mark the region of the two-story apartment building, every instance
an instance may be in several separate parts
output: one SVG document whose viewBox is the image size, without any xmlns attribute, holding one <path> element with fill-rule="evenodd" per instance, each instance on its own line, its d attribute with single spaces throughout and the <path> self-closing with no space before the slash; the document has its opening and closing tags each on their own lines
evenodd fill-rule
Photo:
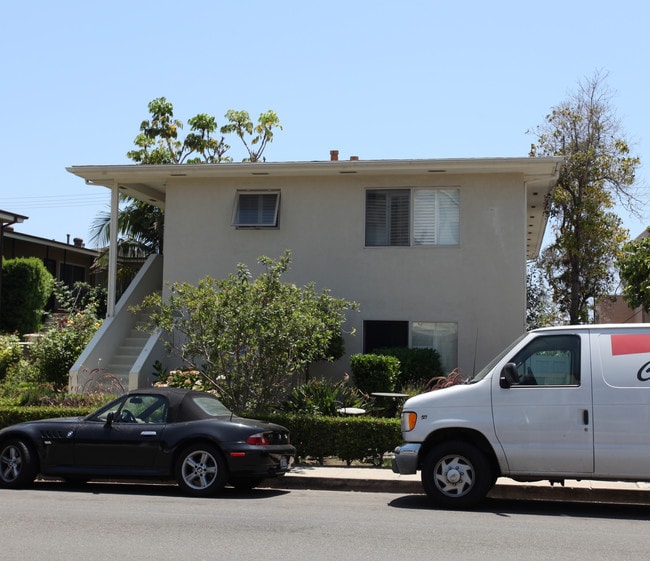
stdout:
<svg viewBox="0 0 650 561">
<path fill-rule="evenodd" d="M 117 193 L 123 193 L 165 209 L 164 258 L 157 275 L 164 292 L 166 282 L 185 281 L 193 283 L 207 275 L 220 279 L 235 271 L 237 263 L 247 263 L 255 273 L 258 256 L 280 257 L 287 248 L 292 251 L 292 265 L 284 279 L 301 285 L 313 281 L 319 289 L 329 288 L 334 296 L 359 302 L 361 311 L 350 313 L 345 329 L 357 331 L 345 341 L 347 355 L 395 345 L 436 348 L 448 372 L 457 367 L 469 375 L 524 330 L 526 301 L 525 286 L 526 260 L 537 256 L 545 229 L 547 203 L 555 185 L 561 163 L 560 158 L 489 158 L 481 159 L 449 159 L 174 165 L 76 166 L 68 169 L 89 184 L 113 189 L 113 213 L 117 211 Z M 140 356 L 129 372 L 131 387 L 148 383 L 145 371 L 150 371 L 151 356 Z M 340 376 L 350 367 L 346 358 L 319 371 Z M 94 368 L 98 355 L 87 352 L 76 367 Z"/>
</svg>

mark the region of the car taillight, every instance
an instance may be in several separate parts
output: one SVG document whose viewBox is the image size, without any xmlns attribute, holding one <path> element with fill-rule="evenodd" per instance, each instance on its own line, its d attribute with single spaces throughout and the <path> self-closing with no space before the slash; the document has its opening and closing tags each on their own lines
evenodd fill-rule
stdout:
<svg viewBox="0 0 650 561">
<path fill-rule="evenodd" d="M 268 437 L 263 433 L 258 433 L 249 436 L 246 440 L 246 443 L 250 445 L 269 445 L 270 441 Z"/>
</svg>

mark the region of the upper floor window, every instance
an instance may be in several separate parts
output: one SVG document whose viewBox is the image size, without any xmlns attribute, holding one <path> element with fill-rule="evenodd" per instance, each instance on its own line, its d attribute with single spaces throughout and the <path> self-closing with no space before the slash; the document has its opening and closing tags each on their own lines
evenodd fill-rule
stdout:
<svg viewBox="0 0 650 561">
<path fill-rule="evenodd" d="M 460 198 L 459 189 L 382 189 L 382 190 L 366 190 L 366 246 L 403 246 L 426 245 L 459 245 L 459 216 Z"/>
<path fill-rule="evenodd" d="M 232 223 L 235 227 L 277 227 L 280 195 L 280 191 L 237 191 L 235 206 Z"/>
</svg>

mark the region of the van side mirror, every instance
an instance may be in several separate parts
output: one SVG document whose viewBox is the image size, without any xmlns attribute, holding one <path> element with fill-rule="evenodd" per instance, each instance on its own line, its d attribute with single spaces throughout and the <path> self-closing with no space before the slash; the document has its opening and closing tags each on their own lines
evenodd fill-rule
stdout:
<svg viewBox="0 0 650 561">
<path fill-rule="evenodd" d="M 504 389 L 508 389 L 514 384 L 519 384 L 519 377 L 517 369 L 515 363 L 507 363 L 503 368 L 500 375 L 499 382 L 500 387 Z"/>
</svg>

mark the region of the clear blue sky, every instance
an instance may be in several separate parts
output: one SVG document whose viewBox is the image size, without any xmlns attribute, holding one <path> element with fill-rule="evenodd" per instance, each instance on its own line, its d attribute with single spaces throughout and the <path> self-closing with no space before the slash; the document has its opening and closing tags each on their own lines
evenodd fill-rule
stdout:
<svg viewBox="0 0 650 561">
<path fill-rule="evenodd" d="M 594 1 L 549 0 L 545 2 L 417 0 L 241 1 L 114 0 L 110 2 L 27 0 L 2 2 L 0 111 L 2 115 L 0 209 L 30 216 L 15 230 L 60 241 L 79 236 L 90 246 L 90 226 L 99 212 L 108 209 L 109 191 L 87 185 L 64 170 L 67 165 L 130 164 L 126 157 L 151 99 L 164 96 L 174 104 L 175 116 L 183 121 L 200 112 L 215 115 L 221 125 L 227 109 L 246 109 L 253 117 L 270 108 L 277 112 L 284 127 L 264 154 L 268 161 L 327 160 L 331 149 L 338 149 L 343 160 L 354 154 L 364 159 L 526 156 L 534 136 L 525 132 L 541 124 L 546 114 L 598 70 L 606 71 L 616 113 L 643 164 L 637 177 L 645 201 L 650 195 L 647 186 L 650 157 L 650 33 L 650 4 L 642 0 Z M 648 212 L 640 222 L 621 214 L 633 237 L 642 231 L 650 219 Z M 232 156 L 239 160 L 245 155 L 233 141 Z"/>
</svg>

